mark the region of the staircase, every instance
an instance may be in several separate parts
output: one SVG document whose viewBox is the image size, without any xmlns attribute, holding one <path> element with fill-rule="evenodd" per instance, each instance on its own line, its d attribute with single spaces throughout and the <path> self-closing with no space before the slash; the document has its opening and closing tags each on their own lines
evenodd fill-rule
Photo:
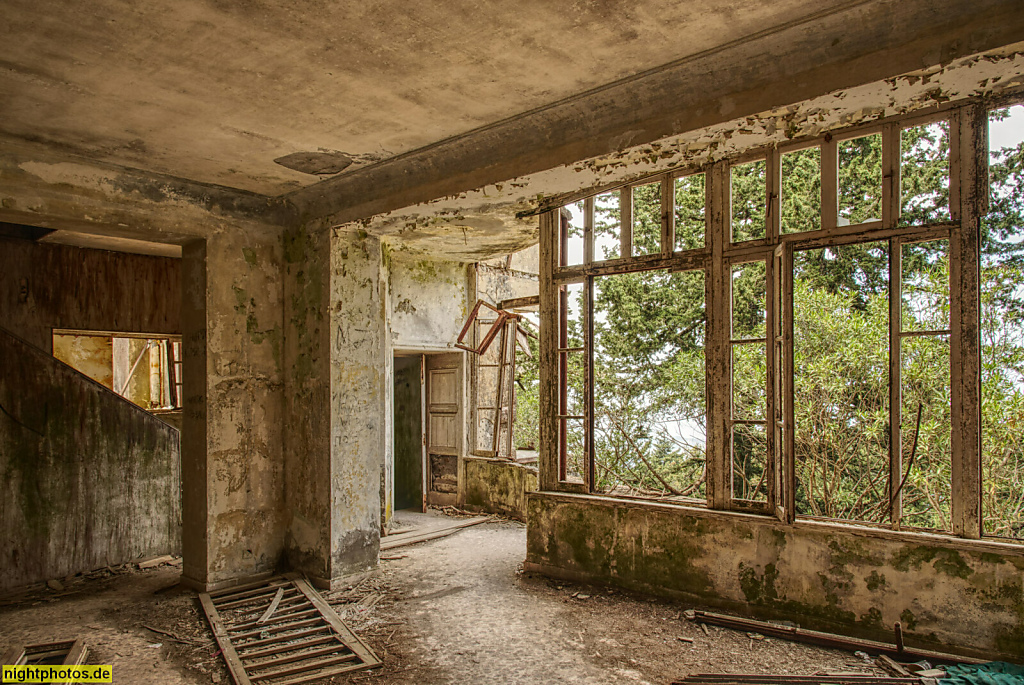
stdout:
<svg viewBox="0 0 1024 685">
<path fill-rule="evenodd" d="M 0 591 L 120 563 L 144 556 L 179 553 L 181 544 L 180 444 L 177 430 L 40 349 L 0 327 Z"/>
</svg>

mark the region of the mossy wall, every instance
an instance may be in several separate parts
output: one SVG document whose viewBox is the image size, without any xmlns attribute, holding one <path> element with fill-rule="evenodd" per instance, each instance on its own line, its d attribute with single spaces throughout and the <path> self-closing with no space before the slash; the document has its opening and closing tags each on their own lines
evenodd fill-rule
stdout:
<svg viewBox="0 0 1024 685">
<path fill-rule="evenodd" d="M 790 620 L 803 627 L 892 642 L 893 623 L 902 621 L 908 645 L 1019 661 L 1024 659 L 1024 546 L 996 542 L 959 540 L 932 534 L 880 531 L 814 522 L 787 525 L 770 518 L 680 506 L 580 495 L 533 493 L 528 498 L 528 535 L 527 568 L 554 576 L 615 585 L 648 593 L 683 599 L 697 606 L 718 607 L 755 617 Z"/>
<path fill-rule="evenodd" d="M 522 521 L 526 521 L 527 513 L 527 493 L 537 490 L 537 472 L 535 468 L 503 460 L 475 457 L 467 457 L 462 460 L 464 499 L 462 506 L 469 511 L 498 514 Z"/>
<path fill-rule="evenodd" d="M 0 590 L 112 565 L 145 556 L 181 552 L 180 455 L 178 431 L 85 376 L 11 334 L 0 330 L 0 511 Z"/>
</svg>

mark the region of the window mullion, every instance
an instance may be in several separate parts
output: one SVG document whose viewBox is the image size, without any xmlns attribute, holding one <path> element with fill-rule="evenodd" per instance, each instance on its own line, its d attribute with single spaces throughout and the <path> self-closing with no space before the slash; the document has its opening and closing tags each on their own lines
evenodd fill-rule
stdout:
<svg viewBox="0 0 1024 685">
<path fill-rule="evenodd" d="M 709 227 L 708 237 L 712 255 L 707 289 L 708 305 L 708 335 L 706 351 L 707 431 L 708 505 L 716 509 L 728 509 L 731 498 L 731 445 L 730 428 L 731 408 L 730 339 L 731 331 L 731 290 L 730 267 L 724 260 L 724 249 L 730 240 L 730 202 L 729 163 L 720 161 L 714 165 L 706 177 L 706 197 L 710 209 L 708 213 Z"/>
<path fill-rule="evenodd" d="M 981 406 L 980 291 L 980 224 L 988 201 L 987 110 L 979 104 L 963 107 L 953 121 L 959 123 L 959 173 L 960 225 L 950 232 L 950 318 L 951 340 L 950 361 L 952 400 L 952 505 L 954 534 L 968 538 L 981 538 Z"/>
<path fill-rule="evenodd" d="M 902 329 L 902 244 L 899 238 L 891 238 L 889 242 L 889 434 L 889 519 L 894 528 L 899 528 L 902 512 L 902 493 L 897 490 L 902 480 L 902 439 L 901 435 L 902 417 L 902 347 L 900 333 Z"/>
</svg>

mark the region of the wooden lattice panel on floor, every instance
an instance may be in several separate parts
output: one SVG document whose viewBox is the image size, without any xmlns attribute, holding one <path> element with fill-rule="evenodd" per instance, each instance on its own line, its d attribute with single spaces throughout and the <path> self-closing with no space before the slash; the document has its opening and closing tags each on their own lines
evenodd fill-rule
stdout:
<svg viewBox="0 0 1024 685">
<path fill-rule="evenodd" d="M 288 685 L 302 683 L 354 670 L 374 667 L 381 663 L 374 653 L 351 631 L 318 592 L 303 578 L 294 573 L 269 580 L 200 595 L 201 603 L 236 685 Z"/>
</svg>

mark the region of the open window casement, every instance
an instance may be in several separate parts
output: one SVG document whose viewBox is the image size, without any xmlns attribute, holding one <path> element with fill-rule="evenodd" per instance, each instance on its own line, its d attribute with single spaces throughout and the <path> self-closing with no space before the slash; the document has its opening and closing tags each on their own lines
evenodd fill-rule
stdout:
<svg viewBox="0 0 1024 685">
<path fill-rule="evenodd" d="M 773 488 L 771 493 L 775 516 L 782 522 L 792 522 L 795 518 L 795 494 L 793 350 L 793 244 L 787 242 L 777 246 L 773 252 L 771 281 L 772 293 L 772 310 L 770 318 L 772 333 L 772 390 L 773 412 L 772 451 Z"/>
</svg>

